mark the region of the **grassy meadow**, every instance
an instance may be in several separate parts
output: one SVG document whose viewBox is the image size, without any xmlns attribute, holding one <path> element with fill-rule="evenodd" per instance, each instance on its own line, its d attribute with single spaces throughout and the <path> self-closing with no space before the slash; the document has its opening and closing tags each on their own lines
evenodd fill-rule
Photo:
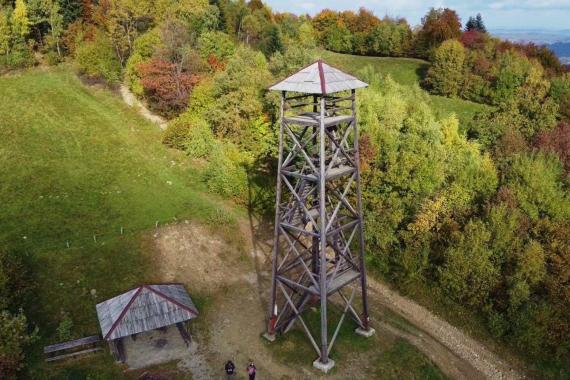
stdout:
<svg viewBox="0 0 570 380">
<path fill-rule="evenodd" d="M 321 55 L 324 60 L 332 65 L 350 73 L 357 75 L 359 71 L 368 66 L 372 66 L 376 72 L 382 75 L 389 75 L 398 83 L 411 86 L 416 85 L 423 79 L 429 67 L 429 62 L 420 59 L 360 56 L 336 53 L 328 51 L 321 51 Z M 457 98 L 449 98 L 430 94 L 431 105 L 438 116 L 445 117 L 453 113 L 457 116 L 463 126 L 470 121 L 476 113 L 486 110 L 489 106 Z"/>
<path fill-rule="evenodd" d="M 0 243 L 23 256 L 33 282 L 34 298 L 27 300 L 25 311 L 31 321 L 39 327 L 40 338 L 28 359 L 31 363 L 29 375 L 36 379 L 90 379 L 137 378 L 141 371 L 125 372 L 107 355 L 95 355 L 57 365 L 42 365 L 42 346 L 60 341 L 56 329 L 66 313 L 73 320 L 72 339 L 99 333 L 95 304 L 144 282 L 161 281 L 152 273 L 144 243 L 144 233 L 153 230 L 157 221 L 162 224 L 188 219 L 218 226 L 246 213 L 239 205 L 229 210 L 227 202 L 207 193 L 200 178 L 200 169 L 193 168 L 186 157 L 179 152 L 165 148 L 161 143 L 161 133 L 157 127 L 141 118 L 136 111 L 125 106 L 119 96 L 106 89 L 85 85 L 66 67 L 47 70 L 31 70 L 0 78 L 0 92 L 3 96 L 0 105 L 0 158 L 4 164 L 0 167 L 0 200 L 3 209 L 0 225 Z M 374 370 L 381 371 L 380 378 L 393 378 L 400 375 L 412 378 L 427 372 L 440 378 L 437 368 L 411 345 L 398 341 L 384 344 L 379 350 L 374 350 Z M 349 354 L 354 340 L 352 328 L 344 327 L 338 356 Z M 177 372 L 171 363 L 154 369 L 181 379 L 190 379 L 190 375 Z M 308 341 L 293 333 L 291 338 L 284 341 L 307 349 Z M 419 364 L 409 369 L 399 358 L 404 352 L 406 358 Z M 287 351 L 276 345 L 275 353 L 288 359 Z M 307 357 L 289 359 L 301 365 L 307 364 Z"/>
<path fill-rule="evenodd" d="M 94 304 L 142 283 L 153 280 L 153 274 L 146 262 L 141 242 L 141 231 L 154 229 L 157 220 L 161 224 L 173 222 L 177 219 L 193 219 L 208 223 L 218 221 L 222 205 L 212 196 L 202 194 L 202 184 L 197 171 L 189 167 L 186 157 L 162 146 L 160 129 L 143 119 L 133 110 L 125 106 L 119 97 L 108 90 L 84 86 L 71 71 L 61 68 L 48 71 L 34 70 L 0 78 L 0 125 L 0 203 L 3 207 L 0 222 L 0 243 L 23 256 L 31 272 L 36 299 L 29 300 L 25 312 L 39 327 L 41 339 L 38 343 L 38 353 L 42 345 L 57 342 L 56 330 L 64 312 L 69 314 L 73 322 L 73 338 L 99 333 Z"/>
</svg>

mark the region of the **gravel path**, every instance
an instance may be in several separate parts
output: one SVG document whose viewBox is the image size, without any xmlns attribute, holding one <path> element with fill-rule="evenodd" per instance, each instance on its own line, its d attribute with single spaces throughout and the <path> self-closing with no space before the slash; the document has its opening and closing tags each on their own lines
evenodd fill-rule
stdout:
<svg viewBox="0 0 570 380">
<path fill-rule="evenodd" d="M 387 329 L 411 342 L 428 356 L 450 377 L 456 379 L 471 379 L 475 378 L 488 379 L 521 379 L 526 378 L 514 368 L 478 342 L 447 322 L 420 305 L 392 290 L 385 284 L 369 279 L 369 294 L 372 305 L 381 305 L 402 317 L 421 331 L 417 334 L 408 333 L 380 321 L 376 323 L 379 328 Z"/>
<path fill-rule="evenodd" d="M 158 125 L 161 130 L 165 130 L 167 126 L 167 121 L 163 118 L 153 113 L 143 104 L 139 101 L 126 85 L 121 84 L 120 89 L 120 93 L 123 100 L 128 106 L 132 107 L 136 107 L 141 115 L 148 120 Z"/>
</svg>

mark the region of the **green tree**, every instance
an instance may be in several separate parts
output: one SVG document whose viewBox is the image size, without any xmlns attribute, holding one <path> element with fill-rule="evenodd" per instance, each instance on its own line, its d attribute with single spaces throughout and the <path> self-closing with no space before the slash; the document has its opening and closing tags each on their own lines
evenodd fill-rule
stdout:
<svg viewBox="0 0 570 380">
<path fill-rule="evenodd" d="M 530 298 L 532 288 L 538 284 L 544 277 L 546 273 L 545 253 L 543 248 L 539 242 L 531 240 L 527 245 L 524 250 L 520 251 L 515 260 L 514 266 L 515 270 L 508 280 L 510 286 L 508 288 L 510 308 L 517 308 Z"/>
<path fill-rule="evenodd" d="M 48 0 L 49 8 L 49 14 L 48 21 L 50 28 L 50 34 L 49 43 L 53 46 L 55 46 L 58 55 L 61 59 L 62 54 L 61 47 L 61 38 L 63 34 L 64 30 L 64 18 L 61 13 L 61 9 L 59 3 L 54 0 Z"/>
<path fill-rule="evenodd" d="M 58 3 L 61 9 L 61 13 L 63 17 L 63 24 L 66 26 L 72 23 L 79 18 L 80 18 L 84 9 L 84 0 L 57 0 Z"/>
<path fill-rule="evenodd" d="M 315 36 L 315 32 L 310 22 L 306 21 L 300 25 L 298 32 L 299 36 L 299 41 L 302 47 L 311 49 L 316 46 Z"/>
<path fill-rule="evenodd" d="M 114 50 L 112 43 L 104 32 L 97 31 L 92 41 L 85 41 L 79 45 L 75 52 L 75 62 L 79 69 L 88 76 L 102 78 L 109 82 L 115 82 L 119 81 L 121 73 L 121 67 Z"/>
<path fill-rule="evenodd" d="M 454 234 L 452 244 L 444 253 L 444 264 L 440 269 L 440 283 L 455 300 L 477 307 L 485 306 L 489 301 L 489 295 L 499 282 L 500 273 L 493 262 L 492 250 L 488 249 L 491 235 L 484 223 L 478 220 L 470 220 L 466 226 L 463 232 Z"/>
<path fill-rule="evenodd" d="M 432 65 L 428 71 L 426 82 L 435 94 L 447 96 L 457 96 L 461 88 L 463 78 L 465 55 L 465 49 L 459 41 L 455 40 L 448 40 L 441 44 L 434 52 Z"/>
<path fill-rule="evenodd" d="M 564 169 L 556 156 L 549 154 L 538 153 L 530 155 L 526 154 L 516 156 L 511 168 L 507 174 L 507 183 L 513 191 L 519 205 L 533 221 L 543 217 L 549 217 L 555 220 L 563 220 L 570 217 L 570 199 L 566 189 Z"/>
<path fill-rule="evenodd" d="M 210 32 L 206 32 L 201 35 L 198 41 L 198 47 L 201 57 L 205 59 L 213 55 L 222 62 L 226 62 L 235 53 L 236 45 L 230 36 L 225 33 L 217 31 L 212 31 Z"/>
<path fill-rule="evenodd" d="M 278 25 L 274 24 L 268 24 L 263 32 L 263 36 L 261 42 L 261 49 L 268 58 L 275 53 L 284 51 L 284 45 L 280 29 Z"/>
<path fill-rule="evenodd" d="M 228 62 L 226 70 L 217 74 L 214 78 L 213 93 L 213 98 L 217 100 L 211 109 L 204 115 L 210 123 L 216 135 L 232 138 L 239 145 L 241 140 L 240 135 L 249 125 L 251 121 L 259 116 L 263 112 L 262 92 L 271 81 L 272 77 L 269 71 L 267 62 L 263 54 L 242 46 L 236 50 L 235 54 Z"/>
</svg>

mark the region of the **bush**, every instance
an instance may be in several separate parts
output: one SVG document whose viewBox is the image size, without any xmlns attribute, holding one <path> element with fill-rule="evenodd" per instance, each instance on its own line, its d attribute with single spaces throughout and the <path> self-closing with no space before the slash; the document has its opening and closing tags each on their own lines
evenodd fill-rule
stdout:
<svg viewBox="0 0 570 380">
<path fill-rule="evenodd" d="M 31 333 L 28 333 L 28 326 L 26 317 L 21 313 L 13 315 L 6 311 L 0 311 L 0 378 L 5 379 L 15 379 L 20 371 L 25 366 L 25 356 L 24 352 L 25 348 L 35 341 L 37 337 L 37 329 Z"/>
<path fill-rule="evenodd" d="M 57 336 L 60 341 L 67 341 L 71 340 L 73 335 L 72 332 L 73 326 L 73 322 L 68 312 L 62 311 L 61 316 L 61 320 L 57 328 Z"/>
<path fill-rule="evenodd" d="M 512 322 L 513 334 L 513 339 L 515 344 L 520 350 L 534 355 L 538 354 L 547 344 L 548 331 L 551 326 L 549 326 L 552 319 L 552 311 L 549 305 L 543 303 L 539 304 L 529 304 L 520 312 L 515 316 Z"/>
<path fill-rule="evenodd" d="M 0 69 L 4 68 L 8 70 L 29 67 L 33 66 L 35 62 L 32 49 L 24 42 L 16 43 L 12 48 L 9 54 L 5 55 L 0 55 Z"/>
<path fill-rule="evenodd" d="M 216 140 L 210 128 L 206 122 L 201 120 L 194 120 L 189 123 L 190 125 L 187 138 L 184 144 L 188 155 L 193 158 L 207 158 L 212 152 L 216 145 Z"/>
<path fill-rule="evenodd" d="M 210 157 L 210 161 L 205 172 L 205 180 L 208 187 L 209 191 L 228 197 L 236 198 L 238 200 L 245 201 L 247 196 L 248 182 L 247 172 L 240 153 L 236 146 L 230 143 L 217 143 Z"/>
<path fill-rule="evenodd" d="M 211 153 L 215 147 L 216 141 L 210 128 L 206 122 L 193 114 L 187 112 L 170 122 L 168 127 L 163 136 L 163 143 L 172 148 L 183 150 L 192 158 L 207 158 Z"/>
<path fill-rule="evenodd" d="M 180 150 L 185 150 L 185 142 L 188 136 L 189 130 L 190 127 L 188 123 L 180 121 L 178 118 L 170 122 L 166 130 L 164 131 L 162 141 L 168 147 Z"/>
<path fill-rule="evenodd" d="M 459 41 L 455 40 L 448 40 L 443 43 L 434 51 L 433 64 L 430 68 L 427 75 L 426 82 L 433 92 L 440 95 L 449 96 L 457 96 L 461 89 L 463 77 L 463 66 L 465 59 L 465 49 Z"/>
<path fill-rule="evenodd" d="M 121 66 L 113 49 L 111 42 L 102 31 L 97 31 L 94 37 L 93 41 L 84 41 L 78 45 L 75 54 L 75 62 L 81 72 L 92 78 L 100 78 L 112 83 L 120 81 L 121 75 Z"/>
</svg>

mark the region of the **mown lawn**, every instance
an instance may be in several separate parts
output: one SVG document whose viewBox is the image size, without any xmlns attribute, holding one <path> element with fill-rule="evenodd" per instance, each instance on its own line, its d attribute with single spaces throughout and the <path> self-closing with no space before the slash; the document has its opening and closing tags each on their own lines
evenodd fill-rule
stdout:
<svg viewBox="0 0 570 380">
<path fill-rule="evenodd" d="M 85 86 L 66 68 L 47 71 L 33 70 L 0 79 L 0 202 L 2 209 L 0 220 L 0 245 L 23 256 L 32 274 L 35 298 L 25 305 L 25 313 L 39 326 L 41 339 L 37 346 L 58 341 L 55 330 L 61 319 L 62 312 L 69 313 L 73 322 L 72 336 L 77 337 L 99 333 L 94 304 L 141 283 L 153 280 L 152 269 L 148 267 L 140 241 L 142 231 L 154 229 L 157 221 L 161 224 L 187 218 L 213 222 L 219 219 L 221 205 L 215 197 L 201 195 L 203 188 L 197 171 L 188 166 L 187 158 L 165 148 L 161 143 L 161 133 L 156 126 L 148 123 L 110 91 Z"/>
<path fill-rule="evenodd" d="M 429 63 L 423 60 L 410 58 L 374 57 L 361 56 L 342 54 L 325 51 L 321 51 L 322 58 L 326 61 L 350 73 L 357 75 L 360 70 L 367 66 L 372 66 L 376 72 L 382 75 L 389 75 L 397 82 L 404 85 L 416 85 L 423 79 L 429 67 Z M 462 125 L 468 123 L 476 113 L 486 110 L 489 106 L 456 98 L 450 98 L 434 95 L 430 95 L 431 104 L 438 116 L 443 117 L 447 116 L 453 113 L 458 117 Z"/>
</svg>

